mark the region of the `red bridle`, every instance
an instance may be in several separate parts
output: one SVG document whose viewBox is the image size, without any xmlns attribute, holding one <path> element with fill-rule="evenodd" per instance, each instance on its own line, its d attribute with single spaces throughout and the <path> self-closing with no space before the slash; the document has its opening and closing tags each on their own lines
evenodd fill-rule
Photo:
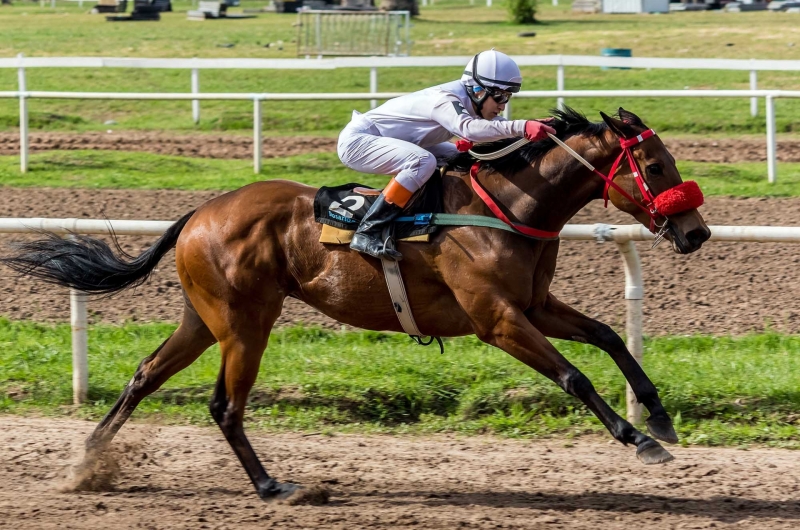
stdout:
<svg viewBox="0 0 800 530">
<path fill-rule="evenodd" d="M 594 172 L 606 182 L 603 194 L 604 206 L 607 207 L 609 199 L 609 188 L 613 188 L 624 197 L 648 214 L 650 218 L 650 231 L 656 234 L 656 228 L 660 228 L 656 222 L 659 217 L 665 218 L 669 215 L 697 208 L 703 204 L 704 200 L 702 192 L 695 181 L 686 181 L 663 192 L 656 196 L 652 194 L 633 155 L 632 148 L 649 138 L 656 136 L 655 130 L 649 129 L 633 138 L 619 138 L 622 151 L 613 164 L 607 176 L 595 169 Z M 643 202 L 638 201 L 614 182 L 615 175 L 622 161 L 626 156 L 637 186 L 642 194 Z"/>
<path fill-rule="evenodd" d="M 695 181 L 686 181 L 655 196 L 653 195 L 644 179 L 632 152 L 633 147 L 656 135 L 655 131 L 649 129 L 633 138 L 619 138 L 622 151 L 613 164 L 607 176 L 596 169 L 592 171 L 605 181 L 603 196 L 605 208 L 609 200 L 609 189 L 613 188 L 619 193 L 650 216 L 650 231 L 656 234 L 656 228 L 666 228 L 666 222 L 659 226 L 656 221 L 660 217 L 665 219 L 670 215 L 700 207 L 704 201 L 703 193 Z M 560 233 L 540 230 L 510 221 L 497 204 L 480 185 L 476 179 L 480 164 L 479 160 L 471 168 L 470 173 L 473 189 L 494 214 L 504 222 L 518 231 L 531 237 L 543 239 L 556 239 Z M 635 181 L 643 197 L 643 203 L 637 200 L 614 182 L 615 173 L 626 156 Z M 472 143 L 461 141 L 456 144 L 461 152 L 472 148 Z"/>
</svg>

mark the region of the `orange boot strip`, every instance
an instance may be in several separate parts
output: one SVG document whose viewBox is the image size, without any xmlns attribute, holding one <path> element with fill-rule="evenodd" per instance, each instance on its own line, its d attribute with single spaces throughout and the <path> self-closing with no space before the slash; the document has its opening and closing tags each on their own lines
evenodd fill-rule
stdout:
<svg viewBox="0 0 800 530">
<path fill-rule="evenodd" d="M 404 208 L 413 194 L 413 193 L 405 188 L 393 178 L 383 191 L 385 201 L 390 204 L 393 204 L 401 208 Z"/>
</svg>

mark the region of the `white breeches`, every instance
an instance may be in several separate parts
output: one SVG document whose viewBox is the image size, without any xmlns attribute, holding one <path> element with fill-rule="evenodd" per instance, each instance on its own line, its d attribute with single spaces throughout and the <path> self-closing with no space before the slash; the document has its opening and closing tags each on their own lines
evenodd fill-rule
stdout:
<svg viewBox="0 0 800 530">
<path fill-rule="evenodd" d="M 380 136 L 379 131 L 368 119 L 356 116 L 341 133 L 338 139 L 338 156 L 347 167 L 363 173 L 393 175 L 400 185 L 413 193 L 421 188 L 437 168 L 437 160 L 443 160 L 458 153 L 454 144 L 447 142 L 424 148 L 402 140 Z"/>
</svg>

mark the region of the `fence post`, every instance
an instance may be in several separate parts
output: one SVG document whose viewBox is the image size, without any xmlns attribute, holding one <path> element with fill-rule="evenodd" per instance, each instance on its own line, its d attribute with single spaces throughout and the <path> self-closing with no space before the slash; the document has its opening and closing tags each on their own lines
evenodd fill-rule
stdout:
<svg viewBox="0 0 800 530">
<path fill-rule="evenodd" d="M 776 183 L 776 127 L 775 118 L 774 97 L 770 95 L 766 95 L 766 109 L 767 117 L 766 121 L 767 133 L 767 151 L 768 173 L 768 183 Z"/>
<path fill-rule="evenodd" d="M 563 91 L 565 83 L 564 80 L 564 64 L 559 64 L 557 68 L 557 90 Z M 557 97 L 557 109 L 563 109 L 564 105 L 564 97 Z M 559 63 L 563 63 L 560 55 L 559 57 Z"/>
<path fill-rule="evenodd" d="M 492 7 L 492 0 L 487 0 L 486 5 L 488 7 Z"/>
<path fill-rule="evenodd" d="M 370 92 L 375 94 L 378 90 L 378 84 L 377 67 L 370 67 Z M 373 99 L 370 102 L 370 108 L 374 110 L 377 106 L 377 100 Z"/>
<path fill-rule="evenodd" d="M 503 116 L 506 120 L 510 120 L 511 118 L 511 103 L 509 100 L 506 104 L 502 114 L 503 114 Z"/>
<path fill-rule="evenodd" d="M 20 52 L 17 56 L 19 60 L 20 65 L 18 69 L 18 82 L 19 98 L 20 120 L 19 128 L 20 132 L 20 168 L 22 173 L 26 173 L 28 169 L 29 139 L 29 125 L 28 106 L 27 99 L 24 93 L 26 90 L 26 79 L 25 70 L 22 61 L 24 55 Z"/>
<path fill-rule="evenodd" d="M 79 405 L 86 402 L 88 393 L 88 351 L 87 298 L 86 294 L 75 289 L 70 289 L 70 309 L 73 379 L 73 403 Z M 69 239 L 75 239 L 75 235 L 69 235 Z"/>
<path fill-rule="evenodd" d="M 644 291 L 640 261 L 634 243 L 629 241 L 617 241 L 617 247 L 624 261 L 626 282 L 625 294 L 627 309 L 627 319 L 626 324 L 627 346 L 634 359 L 641 365 L 643 351 L 642 328 L 642 308 Z M 642 406 L 637 400 L 630 385 L 626 383 L 626 390 L 627 418 L 629 422 L 635 425 L 641 422 L 642 416 Z"/>
<path fill-rule="evenodd" d="M 195 94 L 199 93 L 199 71 L 196 67 L 191 70 L 191 91 Z M 193 120 L 194 124 L 198 124 L 200 120 L 200 100 L 192 100 L 192 112 Z"/>
<path fill-rule="evenodd" d="M 253 141 L 253 151 L 254 173 L 258 175 L 261 171 L 262 161 L 262 108 L 262 100 L 257 95 L 253 100 L 254 106 Z"/>
<path fill-rule="evenodd" d="M 87 322 L 86 295 L 74 289 L 70 289 L 71 326 L 72 346 L 73 382 L 73 403 L 77 405 L 84 403 L 87 399 L 88 391 L 88 357 L 87 353 L 88 345 Z"/>
<path fill-rule="evenodd" d="M 750 90 L 756 91 L 758 84 L 757 81 L 757 70 L 750 70 Z M 756 117 L 758 113 L 758 97 L 751 97 L 750 113 L 752 117 Z"/>
</svg>

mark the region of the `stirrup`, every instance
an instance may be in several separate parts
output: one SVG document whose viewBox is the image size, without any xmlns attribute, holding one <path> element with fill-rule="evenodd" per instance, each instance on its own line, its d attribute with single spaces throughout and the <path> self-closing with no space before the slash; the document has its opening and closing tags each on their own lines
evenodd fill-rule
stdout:
<svg viewBox="0 0 800 530">
<path fill-rule="evenodd" d="M 393 261 L 401 261 L 403 258 L 402 254 L 397 250 L 395 246 L 394 239 L 390 234 L 384 240 L 382 248 L 380 252 L 381 256 L 381 259 L 389 259 Z"/>
</svg>

